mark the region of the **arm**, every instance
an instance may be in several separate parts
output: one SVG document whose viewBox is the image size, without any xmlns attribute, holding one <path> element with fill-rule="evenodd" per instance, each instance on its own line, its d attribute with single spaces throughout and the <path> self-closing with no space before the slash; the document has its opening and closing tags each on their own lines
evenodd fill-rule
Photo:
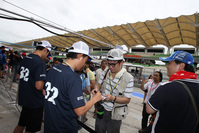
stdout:
<svg viewBox="0 0 199 133">
<path fill-rule="evenodd" d="M 93 97 L 92 99 L 87 102 L 86 103 L 85 105 L 74 109 L 75 113 L 79 116 L 83 115 L 84 114 L 91 109 L 92 106 L 97 102 L 101 100 L 102 100 L 101 93 L 98 91 Z"/>
<path fill-rule="evenodd" d="M 17 75 L 17 79 L 19 80 L 20 79 L 20 75 L 18 73 Z"/>
<path fill-rule="evenodd" d="M 120 97 L 112 96 L 111 94 L 107 94 L 105 95 L 106 99 L 104 100 L 109 101 L 113 101 L 114 99 L 116 103 L 127 104 L 130 102 L 131 98 L 124 97 Z"/>
<path fill-rule="evenodd" d="M 166 106 L 163 106 L 167 103 L 168 99 L 168 96 L 171 96 L 167 93 L 170 91 L 166 91 L 168 90 L 162 86 L 159 86 L 155 92 L 151 97 L 147 103 L 146 104 L 146 112 L 150 114 L 152 114 L 164 108 Z M 169 87 L 171 87 L 170 85 Z"/>
<path fill-rule="evenodd" d="M 109 101 L 114 101 L 116 103 L 124 104 L 128 104 L 130 102 L 132 95 L 134 82 L 133 78 L 131 78 L 126 87 L 123 91 L 123 96 L 122 97 L 120 96 L 121 97 L 110 95 L 112 94 L 107 94 L 105 95 L 106 99 L 104 100 Z"/>
<path fill-rule="evenodd" d="M 44 83 L 44 81 L 36 81 L 35 84 L 36 89 L 42 91 L 43 91 Z"/>
<path fill-rule="evenodd" d="M 95 80 L 90 80 L 90 87 L 93 88 L 95 87 Z"/>
<path fill-rule="evenodd" d="M 156 111 L 152 109 L 150 105 L 149 105 L 147 101 L 146 108 L 146 112 L 150 114 L 152 114 L 156 112 Z"/>
<path fill-rule="evenodd" d="M 142 81 L 140 88 L 143 90 L 144 90 L 145 78 L 143 76 Z"/>
<path fill-rule="evenodd" d="M 100 89 L 101 88 L 101 84 L 97 83 L 99 84 L 95 85 L 94 89 L 92 91 L 93 96 L 94 95 L 96 90 L 97 93 Z"/>
<path fill-rule="evenodd" d="M 18 58 L 21 58 L 20 53 L 18 52 L 15 52 L 12 54 Z"/>
</svg>

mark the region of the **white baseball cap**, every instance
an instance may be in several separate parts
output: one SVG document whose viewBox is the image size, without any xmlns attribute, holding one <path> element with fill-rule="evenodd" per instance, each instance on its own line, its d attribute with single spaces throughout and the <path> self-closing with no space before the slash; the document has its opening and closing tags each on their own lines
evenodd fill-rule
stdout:
<svg viewBox="0 0 199 133">
<path fill-rule="evenodd" d="M 68 53 L 72 52 L 75 53 L 80 53 L 86 55 L 90 56 L 88 57 L 92 59 L 94 58 L 90 55 L 90 54 L 88 45 L 82 41 L 77 41 L 79 42 L 74 43 L 70 49 L 69 48 Z"/>
<path fill-rule="evenodd" d="M 123 52 L 119 49 L 112 49 L 108 52 L 107 57 L 107 59 L 110 60 L 121 60 L 125 61 L 123 57 Z"/>
<path fill-rule="evenodd" d="M 43 40 L 39 42 L 38 41 L 37 46 L 41 46 L 46 48 L 50 51 L 51 51 L 51 47 L 52 47 L 50 43 L 47 41 Z"/>
</svg>

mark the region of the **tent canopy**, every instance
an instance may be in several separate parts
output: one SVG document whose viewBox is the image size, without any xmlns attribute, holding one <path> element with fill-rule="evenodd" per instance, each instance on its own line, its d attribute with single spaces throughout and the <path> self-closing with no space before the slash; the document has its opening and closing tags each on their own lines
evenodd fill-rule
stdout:
<svg viewBox="0 0 199 133">
<path fill-rule="evenodd" d="M 117 45 L 125 45 L 130 48 L 130 47 L 135 46 L 141 44 L 147 47 L 154 46 L 152 45 L 162 44 L 170 48 L 170 47 L 181 44 L 188 44 L 193 46 L 197 48 L 199 47 L 199 17 L 198 19 L 199 14 L 197 13 L 191 15 L 182 15 L 178 17 L 171 17 L 163 19 L 157 19 L 150 21 L 132 23 L 122 24 L 123 25 L 107 26 L 102 28 L 92 29 L 76 32 L 79 34 L 87 36 L 114 46 Z M 37 41 L 46 40 L 50 42 L 53 45 L 61 47 L 69 47 L 75 42 L 80 40 L 84 41 L 91 47 L 107 47 L 106 45 L 89 39 L 68 33 L 63 35 L 70 36 L 74 36 L 76 37 L 71 37 L 53 36 L 32 40 L 21 42 L 19 44 L 31 46 L 33 41 Z"/>
</svg>

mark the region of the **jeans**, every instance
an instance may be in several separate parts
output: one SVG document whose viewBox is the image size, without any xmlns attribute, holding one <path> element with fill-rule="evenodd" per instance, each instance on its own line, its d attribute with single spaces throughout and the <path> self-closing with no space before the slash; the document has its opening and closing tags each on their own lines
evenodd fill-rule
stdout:
<svg viewBox="0 0 199 133">
<path fill-rule="evenodd" d="M 20 65 L 14 65 L 13 66 L 12 65 L 14 74 L 13 78 L 13 82 L 16 82 L 16 76 L 19 69 Z"/>
</svg>

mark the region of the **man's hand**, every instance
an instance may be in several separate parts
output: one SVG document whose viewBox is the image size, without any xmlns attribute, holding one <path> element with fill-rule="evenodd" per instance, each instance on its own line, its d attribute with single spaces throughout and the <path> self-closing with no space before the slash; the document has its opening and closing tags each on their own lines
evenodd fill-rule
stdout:
<svg viewBox="0 0 199 133">
<path fill-rule="evenodd" d="M 96 101 L 97 102 L 103 99 L 103 98 L 100 91 L 99 91 L 94 94 L 92 99 Z"/>
<path fill-rule="evenodd" d="M 110 95 L 112 94 L 107 94 L 105 95 L 106 99 L 104 100 L 109 101 L 113 101 L 115 97 L 115 96 Z"/>
<path fill-rule="evenodd" d="M 93 95 L 100 90 L 101 86 L 98 82 L 97 86 L 96 84 L 94 88 L 92 91 L 92 93 Z"/>
</svg>

